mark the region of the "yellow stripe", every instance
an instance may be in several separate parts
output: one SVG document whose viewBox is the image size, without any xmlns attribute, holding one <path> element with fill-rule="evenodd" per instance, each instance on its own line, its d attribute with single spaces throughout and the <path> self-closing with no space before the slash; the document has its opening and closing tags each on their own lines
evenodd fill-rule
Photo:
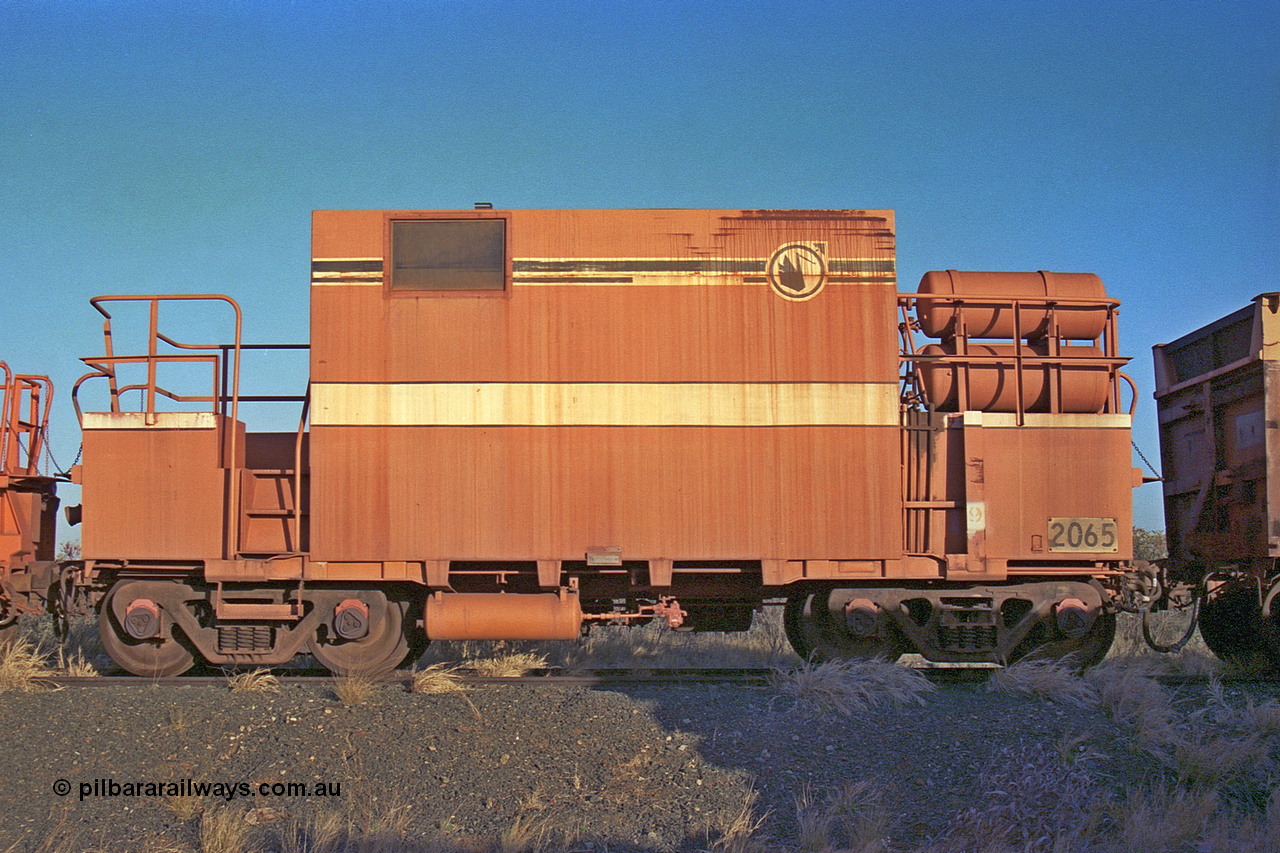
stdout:
<svg viewBox="0 0 1280 853">
<path fill-rule="evenodd" d="M 312 425 L 317 426 L 403 426 L 426 425 L 459 426 L 795 426 L 843 425 L 856 426 L 896 426 L 898 422 L 898 389 L 896 383 L 409 383 L 367 384 L 319 383 L 312 385 Z"/>
</svg>

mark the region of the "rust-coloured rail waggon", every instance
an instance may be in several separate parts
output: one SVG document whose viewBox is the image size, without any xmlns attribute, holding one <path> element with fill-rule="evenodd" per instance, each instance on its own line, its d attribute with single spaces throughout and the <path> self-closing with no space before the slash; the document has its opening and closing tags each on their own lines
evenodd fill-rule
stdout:
<svg viewBox="0 0 1280 853">
<path fill-rule="evenodd" d="M 60 574 L 55 558 L 56 513 L 58 506 L 55 478 L 41 473 L 38 462 L 44 449 L 53 387 L 47 377 L 14 373 L 5 362 L 0 361 L 0 376 L 4 380 L 0 395 L 0 644 L 7 643 L 16 634 L 19 619 L 25 611 L 43 612 L 47 592 L 56 587 Z"/>
<path fill-rule="evenodd" d="M 1244 308 L 1154 350 L 1169 559 L 1167 569 L 1171 586 L 1180 586 L 1183 601 L 1200 601 L 1199 628 L 1206 643 L 1218 656 L 1244 664 L 1280 665 L 1280 605 L 1275 602 L 1280 589 L 1280 484 L 1278 430 L 1280 422 L 1280 293 L 1265 293 Z"/>
<path fill-rule="evenodd" d="M 312 224 L 310 383 L 296 433 L 253 433 L 240 419 L 240 357 L 238 306 L 226 297 L 207 297 L 209 308 L 236 317 L 236 340 L 214 345 L 179 340 L 163 321 L 177 297 L 102 297 L 93 302 L 106 318 L 106 353 L 86 360 L 108 404 L 83 414 L 83 554 L 87 573 L 102 590 L 102 639 L 117 662 L 139 675 L 178 673 L 200 659 L 217 664 L 275 664 L 307 651 L 335 673 L 382 672 L 416 656 L 430 639 L 573 639 L 593 625 L 665 619 L 679 629 L 743 631 L 763 603 L 784 603 L 787 634 L 802 656 L 921 654 L 939 661 L 1007 661 L 1035 652 L 1097 660 L 1111 644 L 1116 610 L 1132 606 L 1130 412 L 1122 408 L 1115 302 L 1093 274 L 930 272 L 915 295 L 898 295 L 892 211 L 730 210 L 317 211 Z M 146 352 L 114 353 L 111 316 L 118 302 L 143 300 L 151 307 Z M 201 390 L 170 388 L 165 378 L 175 366 L 209 371 Z"/>
</svg>

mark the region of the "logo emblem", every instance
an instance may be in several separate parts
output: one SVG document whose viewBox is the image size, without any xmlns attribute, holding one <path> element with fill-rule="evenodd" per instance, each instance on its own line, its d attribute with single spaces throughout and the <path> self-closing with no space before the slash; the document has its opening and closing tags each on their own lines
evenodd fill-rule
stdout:
<svg viewBox="0 0 1280 853">
<path fill-rule="evenodd" d="M 793 301 L 804 301 L 812 298 L 822 289 L 827 276 L 826 243 L 790 243 L 779 247 L 769 259 L 766 269 L 767 279 L 774 292 L 786 299 Z"/>
</svg>

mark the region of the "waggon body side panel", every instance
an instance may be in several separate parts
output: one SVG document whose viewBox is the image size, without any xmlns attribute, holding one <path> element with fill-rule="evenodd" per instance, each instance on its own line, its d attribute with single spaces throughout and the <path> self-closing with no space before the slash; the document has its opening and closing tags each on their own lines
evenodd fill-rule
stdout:
<svg viewBox="0 0 1280 853">
<path fill-rule="evenodd" d="M 581 559 L 588 548 L 620 546 L 628 559 L 897 559 L 901 552 L 897 441 L 897 339 L 892 213 L 884 211 L 484 211 L 456 213 L 316 212 L 314 222 L 312 310 L 312 557 L 317 560 L 484 560 Z M 504 218 L 509 234 L 511 275 L 502 293 L 405 295 L 385 281 L 388 221 L 455 215 Z M 769 263 L 788 245 L 823 265 L 817 292 L 797 298 L 770 285 Z"/>
</svg>

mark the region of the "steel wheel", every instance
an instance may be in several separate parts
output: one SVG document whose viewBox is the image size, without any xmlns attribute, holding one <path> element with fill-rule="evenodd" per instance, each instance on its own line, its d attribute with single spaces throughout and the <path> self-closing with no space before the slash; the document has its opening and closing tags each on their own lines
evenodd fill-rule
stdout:
<svg viewBox="0 0 1280 853">
<path fill-rule="evenodd" d="M 1102 613 L 1097 616 L 1089 630 L 1083 637 L 1054 639 L 1037 645 L 1024 643 L 1016 649 L 1009 663 L 1022 659 L 1072 661 L 1080 670 L 1096 665 L 1105 658 L 1114 641 L 1117 623 L 1116 613 Z"/>
<path fill-rule="evenodd" d="M 393 670 L 403 662 L 411 651 L 404 629 L 406 602 L 386 601 L 384 609 L 366 637 L 356 640 L 344 640 L 327 636 L 323 641 L 315 634 L 308 642 L 308 650 L 323 666 L 338 676 L 377 677 Z"/>
<path fill-rule="evenodd" d="M 425 652 L 431 642 L 420 625 L 414 614 L 422 615 L 423 602 L 419 601 L 402 602 L 406 615 L 404 621 L 404 633 L 408 650 L 404 658 L 399 662 L 395 668 L 405 668 L 417 661 Z"/>
<path fill-rule="evenodd" d="M 848 658 L 897 660 L 905 650 L 893 625 L 885 625 L 885 636 L 867 637 L 855 637 L 832 613 L 829 606 L 831 592 L 827 589 L 811 593 L 799 593 L 788 598 L 784 610 L 784 629 L 794 650 L 804 659 L 819 662 Z"/>
<path fill-rule="evenodd" d="M 802 658 L 808 660 L 813 654 L 818 642 L 807 614 L 812 593 L 800 593 L 789 596 L 784 607 L 784 630 L 793 649 Z"/>
<path fill-rule="evenodd" d="M 0 627 L 0 651 L 8 648 L 17 638 L 19 631 L 18 621 L 16 620 Z"/>
<path fill-rule="evenodd" d="M 103 646 L 115 663 L 132 674 L 152 678 L 168 677 L 180 675 L 192 667 L 195 660 L 193 653 L 172 633 L 170 625 L 164 628 L 170 635 L 155 639 L 137 640 L 127 634 L 120 623 L 112 605 L 122 585 L 117 584 L 110 589 L 101 603 L 98 618 L 99 635 Z"/>
<path fill-rule="evenodd" d="M 1274 617 L 1270 620 L 1263 619 L 1257 593 L 1251 588 L 1240 585 L 1230 585 L 1202 602 L 1199 617 L 1199 630 L 1206 644 L 1217 657 L 1245 670 L 1270 669 L 1280 658 L 1280 631 Z"/>
</svg>

